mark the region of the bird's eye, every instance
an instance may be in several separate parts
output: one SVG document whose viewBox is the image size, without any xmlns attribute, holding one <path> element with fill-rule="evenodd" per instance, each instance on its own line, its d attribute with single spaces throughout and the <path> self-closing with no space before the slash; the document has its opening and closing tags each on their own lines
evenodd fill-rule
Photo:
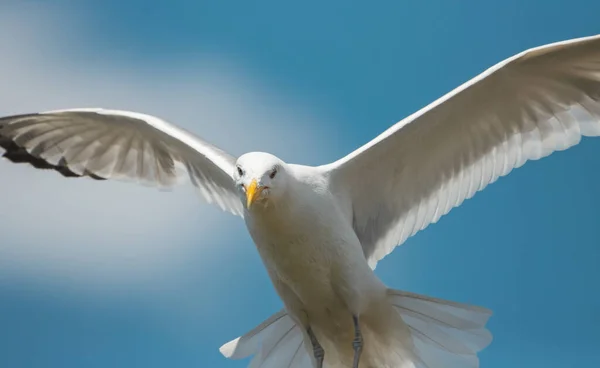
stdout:
<svg viewBox="0 0 600 368">
<path fill-rule="evenodd" d="M 275 177 L 277 173 L 277 169 L 273 169 L 269 176 L 271 178 L 269 179 L 274 179 L 274 177 Z"/>
<path fill-rule="evenodd" d="M 239 176 L 243 176 L 244 172 L 242 168 L 238 166 L 237 169 L 237 173 L 238 171 Z"/>
</svg>

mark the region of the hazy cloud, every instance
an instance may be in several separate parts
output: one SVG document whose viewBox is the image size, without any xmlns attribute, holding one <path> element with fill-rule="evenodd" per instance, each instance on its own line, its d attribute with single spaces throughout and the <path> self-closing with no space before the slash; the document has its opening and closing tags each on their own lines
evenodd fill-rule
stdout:
<svg viewBox="0 0 600 368">
<path fill-rule="evenodd" d="M 102 107 L 134 110 L 157 115 L 186 128 L 236 155 L 249 150 L 269 150 L 287 159 L 312 159 L 306 144 L 325 134 L 324 129 L 305 108 L 293 106 L 278 94 L 244 74 L 243 70 L 214 55 L 173 65 L 162 64 L 160 68 L 111 62 L 110 56 L 84 63 L 75 57 L 94 45 L 82 43 L 87 32 L 81 19 L 63 9 L 44 7 L 37 5 L 0 6 L 0 47 L 3 55 L 0 59 L 0 115 L 75 107 Z M 110 286 L 151 283 L 178 267 L 190 253 L 211 243 L 211 238 L 235 237 L 225 227 L 232 226 L 242 230 L 241 220 L 202 203 L 189 184 L 168 193 L 132 184 L 115 182 L 95 182 L 84 179 L 65 179 L 53 172 L 42 172 L 0 160 L 0 186 L 2 193 L 0 212 L 0 271 L 4 275 L 70 282 L 87 287 L 91 285 Z M 77 41 L 69 35 L 77 33 Z"/>
</svg>

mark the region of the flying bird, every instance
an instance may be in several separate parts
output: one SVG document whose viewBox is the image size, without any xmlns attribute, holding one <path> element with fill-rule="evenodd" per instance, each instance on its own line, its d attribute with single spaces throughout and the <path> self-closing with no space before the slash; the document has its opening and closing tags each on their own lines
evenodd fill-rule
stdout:
<svg viewBox="0 0 600 368">
<path fill-rule="evenodd" d="M 130 180 L 169 188 L 187 176 L 208 202 L 243 218 L 284 308 L 244 335 L 223 345 L 220 352 L 230 359 L 252 356 L 251 368 L 344 368 L 412 368 L 479 367 L 477 353 L 491 342 L 492 336 L 485 326 L 492 312 L 486 309 L 388 288 L 374 273 L 376 263 L 409 238 L 494 181 L 530 160 L 536 160 L 579 143 L 582 136 L 600 136 L 600 35 L 565 41 L 527 50 L 500 63 L 389 128 L 375 139 L 335 162 L 315 167 L 288 163 L 269 153 L 253 152 L 234 157 L 203 140 L 159 118 L 136 112 L 82 108 L 0 117 L 0 145 L 5 159 L 43 169 L 54 170 L 67 177 Z"/>
</svg>

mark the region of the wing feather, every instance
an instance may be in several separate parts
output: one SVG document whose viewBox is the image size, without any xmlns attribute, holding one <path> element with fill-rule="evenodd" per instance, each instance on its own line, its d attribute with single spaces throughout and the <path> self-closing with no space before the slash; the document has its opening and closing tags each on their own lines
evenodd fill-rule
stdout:
<svg viewBox="0 0 600 368">
<path fill-rule="evenodd" d="M 351 212 L 349 216 L 371 266 L 408 238 L 433 223 L 490 184 L 530 160 L 536 160 L 579 143 L 583 136 L 600 136 L 600 35 L 547 45 L 528 50 L 505 60 L 398 123 L 367 144 L 338 161 L 319 167 L 329 178 L 330 189 Z"/>
<path fill-rule="evenodd" d="M 177 183 L 181 175 L 177 169 L 180 165 L 207 201 L 238 215 L 242 215 L 242 207 L 237 195 L 233 178 L 235 159 L 230 155 L 197 137 L 154 116 L 125 111 L 98 109 L 71 109 L 10 116 L 0 118 L 0 147 L 5 151 L 3 157 L 15 163 L 30 163 L 34 168 L 54 170 L 67 177 L 88 177 L 98 180 L 108 179 L 129 180 L 160 187 L 170 187 Z"/>
</svg>

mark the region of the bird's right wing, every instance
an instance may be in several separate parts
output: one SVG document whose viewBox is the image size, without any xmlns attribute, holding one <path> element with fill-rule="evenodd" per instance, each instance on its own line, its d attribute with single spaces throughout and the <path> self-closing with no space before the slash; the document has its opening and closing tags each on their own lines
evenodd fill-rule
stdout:
<svg viewBox="0 0 600 368">
<path fill-rule="evenodd" d="M 71 109 L 11 116 L 0 118 L 0 147 L 5 150 L 3 157 L 15 163 L 28 163 L 36 168 L 55 170 L 67 177 L 78 177 L 85 176 L 99 180 L 106 179 L 131 180 L 164 188 L 173 186 L 179 179 L 181 172 L 177 166 L 186 171 L 190 179 L 208 202 L 217 204 L 220 208 L 241 216 L 243 208 L 237 195 L 234 181 L 235 159 L 230 155 L 199 138 L 156 117 L 134 112 L 98 109 Z"/>
<path fill-rule="evenodd" d="M 528 50 L 503 61 L 388 129 L 370 142 L 340 160 L 320 168 L 330 181 L 330 188 L 346 211 L 371 266 L 408 238 L 423 229 L 491 183 L 528 161 L 544 157 L 555 151 L 566 149 L 578 143 L 582 136 L 600 136 L 600 35 L 547 45 Z"/>
</svg>

